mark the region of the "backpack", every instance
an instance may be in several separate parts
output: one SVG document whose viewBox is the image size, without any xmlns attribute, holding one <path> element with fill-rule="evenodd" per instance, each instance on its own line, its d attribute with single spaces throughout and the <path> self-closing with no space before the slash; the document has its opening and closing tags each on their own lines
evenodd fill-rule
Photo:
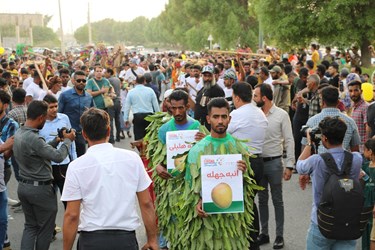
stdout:
<svg viewBox="0 0 375 250">
<path fill-rule="evenodd" d="M 364 207 L 364 198 L 362 186 L 358 179 L 352 179 L 350 176 L 350 171 L 352 166 L 353 154 L 347 151 L 344 151 L 345 154 L 341 173 L 338 169 L 334 159 L 330 153 L 320 154 L 324 161 L 329 171 L 329 176 L 325 183 L 317 213 L 318 223 L 319 229 L 323 236 L 329 239 L 342 240 L 354 240 L 360 238 L 372 214 L 372 207 Z"/>
</svg>

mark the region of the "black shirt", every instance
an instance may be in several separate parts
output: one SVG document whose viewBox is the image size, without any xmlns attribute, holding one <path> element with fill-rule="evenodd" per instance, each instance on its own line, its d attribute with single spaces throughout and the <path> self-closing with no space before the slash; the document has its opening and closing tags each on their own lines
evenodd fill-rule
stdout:
<svg viewBox="0 0 375 250">
<path fill-rule="evenodd" d="M 209 131 L 211 126 L 207 123 L 206 116 L 208 114 L 207 105 L 210 100 L 211 99 L 217 97 L 225 97 L 225 94 L 222 88 L 216 84 L 215 85 L 210 88 L 211 89 L 206 89 L 202 88 L 202 89 L 198 91 L 197 95 L 196 100 L 194 115 L 194 119 L 198 120 L 201 124 L 206 126 Z"/>
<path fill-rule="evenodd" d="M 371 128 L 371 132 L 369 138 L 372 138 L 375 134 L 375 103 L 374 103 L 370 105 L 369 104 L 367 111 L 367 123 L 370 128 Z"/>
</svg>

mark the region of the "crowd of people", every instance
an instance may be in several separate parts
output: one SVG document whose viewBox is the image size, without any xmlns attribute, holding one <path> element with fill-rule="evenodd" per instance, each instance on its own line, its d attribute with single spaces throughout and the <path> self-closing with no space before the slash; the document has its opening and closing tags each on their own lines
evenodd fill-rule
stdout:
<svg viewBox="0 0 375 250">
<path fill-rule="evenodd" d="M 75 57 L 51 57 L 2 56 L 0 71 L 0 160 L 0 248 L 9 249 L 10 243 L 7 237 L 8 200 L 6 186 L 13 171 L 18 184 L 18 202 L 12 206 L 25 214 L 25 222 L 20 249 L 48 249 L 59 229 L 56 225 L 57 203 L 56 191 L 60 190 L 65 212 L 63 229 L 64 249 L 72 249 L 77 232 L 81 232 L 77 249 L 138 249 L 134 231 L 140 224 L 134 206 L 137 197 L 146 229 L 147 242 L 143 249 L 179 249 L 182 241 L 191 250 L 199 243 L 203 249 L 218 249 L 215 237 L 200 239 L 210 234 L 209 223 L 224 234 L 220 249 L 256 249 L 269 242 L 269 192 L 275 212 L 276 229 L 273 249 L 284 248 L 284 210 L 282 182 L 290 180 L 293 173 L 299 173 L 302 189 L 311 179 L 313 184 L 313 205 L 306 249 L 355 249 L 355 240 L 337 240 L 325 238 L 319 231 L 317 213 L 324 185 L 329 175 L 319 154 L 330 153 L 341 171 L 345 152 L 353 152 L 351 177 L 363 180 L 366 207 L 373 207 L 375 174 L 373 165 L 375 148 L 375 104 L 371 104 L 374 98 L 375 75 L 362 74 L 358 49 L 354 47 L 343 57 L 340 53 L 332 54 L 329 46 L 323 55 L 316 44 L 311 44 L 310 55 L 305 50 L 279 55 L 277 50 L 270 48 L 264 49 L 264 55 L 244 52 L 232 53 L 202 53 L 200 57 L 186 55 L 184 51 L 178 54 L 113 54 L 121 57 L 117 67 L 106 60 Z M 244 173 L 244 194 L 247 204 L 244 215 L 236 218 L 245 222 L 242 228 L 230 228 L 230 217 L 206 214 L 202 206 L 200 180 L 200 157 L 208 146 L 214 155 L 221 148 L 237 148 L 243 159 L 237 162 L 238 169 Z M 195 136 L 196 142 L 186 157 L 186 165 L 179 178 L 173 177 L 167 170 L 164 159 L 149 168 L 144 160 L 145 139 L 150 121 L 148 117 L 161 111 L 166 113 L 156 139 L 165 148 L 167 131 L 200 130 Z M 160 187 L 184 192 L 185 201 L 177 200 L 180 207 L 173 203 L 160 203 Z M 126 138 L 133 138 L 141 155 L 114 147 L 116 143 Z M 370 249 L 370 242 L 375 244 L 375 229 L 371 233 L 372 221 L 370 219 L 362 238 L 362 249 Z M 150 195 L 149 188 L 153 180 L 155 186 L 156 200 Z M 181 221 L 189 225 L 198 225 L 193 234 Z M 162 213 L 162 209 L 170 209 L 169 217 Z M 156 172 L 150 177 L 145 169 Z M 160 222 L 157 230 L 155 211 Z M 116 197 L 117 203 L 113 204 L 111 197 Z M 203 133 L 203 126 L 209 133 Z"/>
</svg>

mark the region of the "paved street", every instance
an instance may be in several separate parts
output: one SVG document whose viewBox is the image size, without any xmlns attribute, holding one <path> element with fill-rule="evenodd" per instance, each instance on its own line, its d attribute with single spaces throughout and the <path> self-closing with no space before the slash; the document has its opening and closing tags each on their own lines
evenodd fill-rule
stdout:
<svg viewBox="0 0 375 250">
<path fill-rule="evenodd" d="M 305 239 L 309 223 L 311 208 L 311 187 L 309 187 L 304 191 L 300 190 L 298 184 L 298 175 L 294 174 L 292 177 L 291 181 L 284 183 L 284 194 L 285 216 L 285 230 L 284 228 L 285 245 L 284 249 L 289 250 L 300 250 L 305 249 Z M 13 249 L 15 250 L 20 249 L 20 242 L 22 234 L 24 219 L 23 213 L 14 213 L 12 208 L 9 213 L 12 218 L 9 221 L 9 235 Z M 270 232 L 271 244 L 268 244 L 261 247 L 262 250 L 272 249 L 272 244 L 275 237 L 275 231 L 274 214 L 272 205 L 270 203 Z M 17 199 L 16 190 L 16 182 L 13 176 L 12 177 L 9 186 L 9 194 L 12 199 Z M 50 249 L 55 250 L 62 249 L 62 233 L 59 233 L 56 240 L 51 243 Z M 145 243 L 145 231 L 143 227 L 140 227 L 137 231 L 137 235 L 140 247 Z M 62 226 L 63 216 L 63 206 L 61 202 L 59 202 L 59 209 L 56 222 L 58 226 Z M 129 139 L 125 139 L 115 145 L 124 148 L 129 148 Z"/>
</svg>

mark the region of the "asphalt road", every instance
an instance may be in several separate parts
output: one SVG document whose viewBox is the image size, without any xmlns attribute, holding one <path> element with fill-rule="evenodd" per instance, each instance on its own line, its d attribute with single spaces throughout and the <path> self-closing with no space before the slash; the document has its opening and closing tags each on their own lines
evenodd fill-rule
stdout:
<svg viewBox="0 0 375 250">
<path fill-rule="evenodd" d="M 284 235 L 285 245 L 284 249 L 289 250 L 300 250 L 305 249 L 306 236 L 309 224 L 312 200 L 312 193 L 311 186 L 307 187 L 307 190 L 301 191 L 298 185 L 298 175 L 294 174 L 289 182 L 284 182 L 283 191 L 285 214 L 285 218 Z M 14 213 L 13 209 L 9 208 L 9 213 L 10 217 L 8 227 L 8 234 L 11 241 L 11 246 L 13 250 L 20 249 L 20 243 L 22 235 L 24 219 L 24 213 Z M 269 225 L 270 229 L 270 235 L 271 243 L 261 246 L 262 250 L 272 249 L 272 244 L 275 238 L 275 233 L 274 210 L 270 200 L 270 221 Z M 17 199 L 17 183 L 13 175 L 8 185 L 8 193 L 10 198 Z M 57 233 L 57 239 L 50 244 L 50 249 L 55 250 L 62 249 L 62 233 Z M 137 236 L 140 247 L 146 242 L 145 230 L 142 225 L 137 231 Z M 57 225 L 62 227 L 64 209 L 62 203 L 59 201 L 59 208 L 56 221 Z M 130 149 L 129 138 L 116 143 L 115 146 L 123 148 Z M 357 244 L 357 249 L 360 249 L 360 243 Z"/>
</svg>

